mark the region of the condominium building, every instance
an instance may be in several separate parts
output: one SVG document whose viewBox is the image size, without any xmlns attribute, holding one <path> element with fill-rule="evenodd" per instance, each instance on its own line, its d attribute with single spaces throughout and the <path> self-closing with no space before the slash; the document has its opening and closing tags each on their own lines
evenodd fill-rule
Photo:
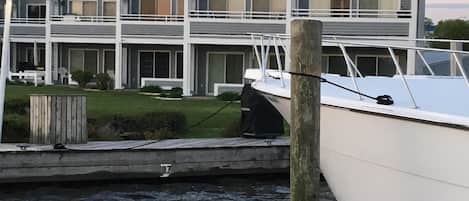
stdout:
<svg viewBox="0 0 469 201">
<path fill-rule="evenodd" d="M 252 68 L 257 66 L 250 33 L 266 33 L 289 34 L 289 23 L 295 19 L 313 19 L 323 21 L 323 35 L 355 36 L 357 41 L 362 41 L 361 37 L 379 38 L 388 37 L 407 39 L 419 38 L 423 36 L 423 21 L 425 0 L 169 0 L 13 0 L 11 32 L 11 72 L 33 70 L 45 72 L 45 84 L 75 84 L 70 75 L 73 71 L 82 70 L 94 73 L 108 73 L 113 79 L 115 89 L 138 88 L 144 85 L 158 85 L 168 87 L 182 87 L 185 95 L 211 95 L 230 90 L 237 90 L 243 83 L 243 73 L 246 68 Z M 351 46 L 346 49 L 363 74 L 388 76 L 396 73 L 386 49 Z M 323 69 L 328 72 L 346 75 L 345 61 L 339 48 L 333 44 L 323 44 Z M 407 74 L 419 74 L 422 69 L 416 67 L 415 51 L 397 51 L 399 61 Z M 277 64 L 275 56 L 272 52 L 269 61 L 269 66 L 275 68 Z M 416 45 L 413 41 L 384 41 L 382 42 Z M 1 0 L 0 12 L 3 17 L 5 0 Z"/>
</svg>

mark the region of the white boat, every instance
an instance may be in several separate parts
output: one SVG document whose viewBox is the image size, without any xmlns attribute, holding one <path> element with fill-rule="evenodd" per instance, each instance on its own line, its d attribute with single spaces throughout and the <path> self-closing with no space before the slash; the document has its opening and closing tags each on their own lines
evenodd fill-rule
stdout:
<svg viewBox="0 0 469 201">
<path fill-rule="evenodd" d="M 394 101 L 394 105 L 378 105 L 375 100 L 361 99 L 358 95 L 326 83 L 321 84 L 320 168 L 338 201 L 446 201 L 469 200 L 469 90 L 467 77 L 408 76 L 382 77 L 368 77 L 360 78 L 323 74 L 322 78 L 354 90 L 357 85 L 360 92 L 371 96 L 390 95 Z M 245 78 L 254 80 L 252 87 L 265 96 L 279 111 L 288 122 L 290 121 L 290 74 L 283 72 L 266 70 L 261 62 L 261 69 L 251 69 L 246 71 Z"/>
</svg>

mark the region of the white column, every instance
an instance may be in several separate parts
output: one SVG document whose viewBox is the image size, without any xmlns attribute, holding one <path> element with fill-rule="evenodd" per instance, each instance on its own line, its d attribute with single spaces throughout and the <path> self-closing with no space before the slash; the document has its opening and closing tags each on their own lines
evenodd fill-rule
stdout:
<svg viewBox="0 0 469 201">
<path fill-rule="evenodd" d="M 411 0 L 411 14 L 412 18 L 410 23 L 409 32 L 409 39 L 424 38 L 424 27 L 425 5 L 425 0 Z M 419 59 L 417 54 L 415 50 L 407 50 L 407 74 L 413 75 L 418 73 L 418 68 L 424 64 Z M 410 46 L 420 46 L 421 44 L 420 42 L 410 41 Z"/>
<path fill-rule="evenodd" d="M 450 55 L 450 76 L 454 76 L 461 75 L 460 72 L 456 58 L 453 57 L 455 56 Z M 451 50 L 456 51 L 463 51 L 463 43 L 459 42 L 451 42 L 450 46 Z M 461 64 L 462 62 L 462 61 L 458 54 L 458 59 Z"/>
<path fill-rule="evenodd" d="M 121 5 L 121 0 L 117 0 L 116 3 L 116 24 L 115 49 L 115 77 L 114 75 L 115 83 L 115 89 L 121 89 L 123 88 L 122 83 L 122 48 L 121 25 L 120 21 Z"/>
<path fill-rule="evenodd" d="M 53 80 L 54 80 L 58 81 L 59 65 L 59 54 L 58 43 L 53 43 L 52 47 L 53 53 Z"/>
<path fill-rule="evenodd" d="M 185 0 L 184 9 L 184 33 L 183 54 L 183 95 L 186 96 L 190 96 L 192 95 L 191 86 L 191 82 L 192 72 L 191 67 L 193 63 L 191 62 L 192 52 L 192 46 L 190 42 L 190 24 L 189 15 L 190 5 L 192 2 L 192 0 Z"/>
<path fill-rule="evenodd" d="M 51 31 L 51 23 L 50 25 L 51 20 L 50 20 L 52 5 L 52 0 L 47 0 L 46 3 L 46 20 L 45 18 L 46 25 L 45 46 L 45 84 L 48 85 L 52 85 L 52 52 Z"/>
<path fill-rule="evenodd" d="M 4 104 L 5 96 L 6 80 L 8 76 L 10 67 L 9 68 L 10 60 L 10 28 L 11 20 L 12 4 L 12 0 L 6 0 L 4 8 L 5 17 L 4 18 L 4 28 L 2 48 L 1 70 L 0 79 L 0 144 L 2 140 L 2 130 L 3 122 Z"/>
</svg>

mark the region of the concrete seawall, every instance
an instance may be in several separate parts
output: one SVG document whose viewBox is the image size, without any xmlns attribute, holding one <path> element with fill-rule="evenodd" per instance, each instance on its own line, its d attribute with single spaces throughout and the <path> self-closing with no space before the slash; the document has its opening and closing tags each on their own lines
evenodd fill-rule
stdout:
<svg viewBox="0 0 469 201">
<path fill-rule="evenodd" d="M 230 138 L 228 139 L 186 139 L 155 141 L 129 141 L 107 142 L 92 142 L 81 145 L 68 145 L 66 150 L 54 150 L 52 146 L 46 146 L 32 145 L 25 150 L 22 150 L 14 144 L 0 144 L 0 183 L 52 181 L 66 181 L 104 179 L 140 178 L 159 178 L 165 171 L 160 164 L 171 164 L 171 169 L 169 177 L 204 176 L 242 174 L 287 173 L 289 169 L 289 138 L 280 138 L 273 140 L 262 140 L 238 138 Z"/>
</svg>

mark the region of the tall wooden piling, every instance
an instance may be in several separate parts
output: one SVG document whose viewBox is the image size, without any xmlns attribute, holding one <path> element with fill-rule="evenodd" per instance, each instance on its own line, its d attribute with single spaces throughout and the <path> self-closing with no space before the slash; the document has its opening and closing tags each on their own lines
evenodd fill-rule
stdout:
<svg viewBox="0 0 469 201">
<path fill-rule="evenodd" d="M 308 20 L 293 20 L 291 26 L 291 70 L 292 74 L 291 83 L 291 126 L 290 171 L 291 201 L 319 201 L 319 189 L 320 175 L 319 162 L 320 156 L 319 152 L 320 134 L 320 80 L 311 76 L 304 76 L 307 75 L 320 76 L 321 72 L 321 59 L 322 51 L 321 44 L 322 24 L 320 21 Z"/>
</svg>

